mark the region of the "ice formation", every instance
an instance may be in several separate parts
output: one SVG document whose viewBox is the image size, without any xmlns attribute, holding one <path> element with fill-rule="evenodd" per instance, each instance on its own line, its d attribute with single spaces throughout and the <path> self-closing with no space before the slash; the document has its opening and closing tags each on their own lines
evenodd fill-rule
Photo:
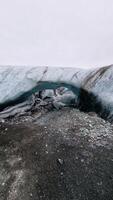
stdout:
<svg viewBox="0 0 113 200">
<path fill-rule="evenodd" d="M 49 97 L 53 98 L 54 105 L 57 107 L 70 104 L 70 102 L 74 99 L 79 108 L 85 111 L 92 111 L 96 112 L 101 116 L 108 119 L 112 120 L 113 106 L 113 66 L 111 66 L 100 68 L 87 70 L 83 70 L 74 68 L 63 68 L 41 67 L 10 67 L 12 66 L 6 67 L 0 67 L 0 106 L 1 114 L 5 113 L 7 107 L 15 106 L 22 105 L 23 108 L 25 104 L 26 105 L 30 105 L 31 99 L 31 95 L 37 93 L 35 92 L 44 91 L 41 98 Z M 65 88 L 62 94 L 58 93 L 58 88 L 62 88 L 61 87 Z M 57 88 L 57 94 L 55 92 Z"/>
</svg>

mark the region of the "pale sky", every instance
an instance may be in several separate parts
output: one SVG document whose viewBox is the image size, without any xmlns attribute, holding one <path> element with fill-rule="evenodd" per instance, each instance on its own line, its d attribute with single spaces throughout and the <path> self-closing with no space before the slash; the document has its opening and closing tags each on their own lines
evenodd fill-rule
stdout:
<svg viewBox="0 0 113 200">
<path fill-rule="evenodd" d="M 0 65 L 4 64 L 9 65 L 39 65 L 71 67 L 93 67 L 108 65 L 113 63 L 113 0 L 0 0 Z"/>
</svg>

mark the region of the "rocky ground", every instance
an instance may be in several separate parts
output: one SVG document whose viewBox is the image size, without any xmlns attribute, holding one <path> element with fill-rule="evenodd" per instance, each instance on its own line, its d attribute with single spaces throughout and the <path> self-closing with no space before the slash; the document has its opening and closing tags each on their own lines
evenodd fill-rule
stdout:
<svg viewBox="0 0 113 200">
<path fill-rule="evenodd" d="M 113 200 L 113 125 L 100 118 L 93 113 L 87 114 L 73 108 L 64 108 L 58 111 L 54 110 L 50 111 L 45 110 L 23 116 L 8 120 L 1 120 L 0 127 L 0 200 Z"/>
</svg>

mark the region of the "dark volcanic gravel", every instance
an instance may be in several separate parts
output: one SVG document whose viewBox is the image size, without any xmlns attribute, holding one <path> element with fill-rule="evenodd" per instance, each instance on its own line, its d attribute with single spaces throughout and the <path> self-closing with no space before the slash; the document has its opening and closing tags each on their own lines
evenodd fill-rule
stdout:
<svg viewBox="0 0 113 200">
<path fill-rule="evenodd" d="M 25 117 L 23 121 L 11 122 L 7 122 L 2 121 L 0 125 L 0 200 L 113 200 L 113 125 L 98 117 L 92 113 L 88 114 L 83 113 L 75 109 L 65 108 L 61 110 L 49 112 L 43 115 L 38 114 L 32 117 Z"/>
</svg>

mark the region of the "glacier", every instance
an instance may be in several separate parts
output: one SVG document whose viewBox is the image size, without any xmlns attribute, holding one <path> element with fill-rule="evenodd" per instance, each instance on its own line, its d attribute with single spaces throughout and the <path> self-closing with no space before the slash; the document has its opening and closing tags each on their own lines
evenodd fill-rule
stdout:
<svg viewBox="0 0 113 200">
<path fill-rule="evenodd" d="M 38 67 L 0 67 L 0 108 L 4 107 L 12 102 L 12 104 L 15 100 L 18 101 L 23 101 L 27 99 L 30 95 L 38 91 L 46 89 L 53 89 L 57 88 L 61 86 L 64 86 L 68 88 L 78 95 L 80 88 L 81 79 L 87 74 L 87 72 L 83 70 L 76 69 L 70 68 L 64 69 L 66 68 Z"/>
<path fill-rule="evenodd" d="M 23 108 L 29 109 L 29 106 L 33 100 L 33 94 L 40 91 L 47 90 L 55 90 L 60 87 L 64 87 L 68 89 L 68 93 L 64 92 L 64 95 L 58 95 L 51 94 L 54 101 L 54 105 L 58 105 L 69 104 L 71 100 L 75 98 L 76 103 L 79 109 L 88 112 L 93 111 L 97 113 L 104 118 L 112 121 L 113 117 L 113 65 L 94 69 L 65 68 L 59 67 L 61 68 L 47 67 L 27 67 L 19 66 L 21 67 L 11 66 L 0 66 L 0 116 L 3 116 L 3 113 L 7 114 L 7 108 L 14 109 L 12 108 L 19 109 L 18 105 Z"/>
</svg>

